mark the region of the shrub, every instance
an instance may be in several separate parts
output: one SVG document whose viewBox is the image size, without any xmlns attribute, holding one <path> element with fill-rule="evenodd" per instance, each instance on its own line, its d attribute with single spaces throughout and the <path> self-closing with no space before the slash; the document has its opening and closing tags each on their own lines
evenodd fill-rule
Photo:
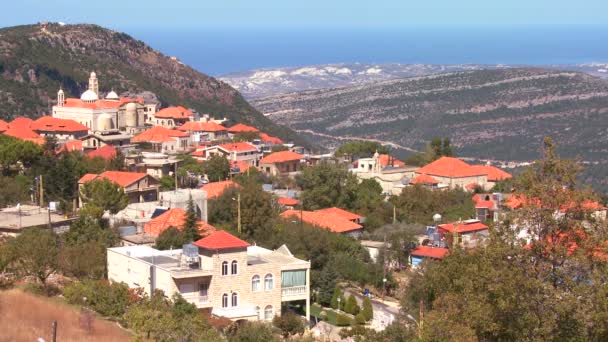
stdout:
<svg viewBox="0 0 608 342">
<path fill-rule="evenodd" d="M 343 296 L 339 287 L 336 287 L 334 290 L 331 300 L 330 304 L 331 308 L 336 309 L 338 309 L 338 298 L 340 298 Z M 344 302 L 341 303 L 344 304 Z"/>
<path fill-rule="evenodd" d="M 233 342 L 249 342 L 266 341 L 270 342 L 276 340 L 272 332 L 272 329 L 270 325 L 262 322 L 245 322 L 238 326 L 234 332 L 228 334 L 229 336 L 228 341 Z"/>
<path fill-rule="evenodd" d="M 364 313 L 358 313 L 355 317 L 355 322 L 360 325 L 362 325 L 366 323 L 366 320 L 364 315 L 362 314 Z"/>
<path fill-rule="evenodd" d="M 370 331 L 371 330 L 362 326 L 353 326 L 352 328 L 344 329 L 341 330 L 339 334 L 341 338 L 345 339 L 349 337 L 358 336 L 365 336 L 369 335 Z"/>
<path fill-rule="evenodd" d="M 351 294 L 348 298 L 348 299 L 344 308 L 344 312 L 345 311 L 350 314 L 355 315 L 359 314 L 360 309 L 354 295 Z"/>
<path fill-rule="evenodd" d="M 362 306 L 362 311 L 361 311 L 364 316 L 366 321 L 370 321 L 373 317 L 373 307 L 370 298 L 366 296 L 363 301 Z"/>
<path fill-rule="evenodd" d="M 343 314 L 338 314 L 336 317 L 336 325 L 339 326 L 348 326 L 352 324 L 352 319 L 349 317 Z"/>
<path fill-rule="evenodd" d="M 107 317 L 111 317 L 117 319 L 122 317 L 130 303 L 130 293 L 127 285 L 123 283 L 113 283 L 111 284 L 106 281 L 96 281 L 88 280 L 81 282 L 75 282 L 67 286 L 64 290 L 64 295 L 69 303 L 86 306 L 90 307 L 101 315 Z"/>
<path fill-rule="evenodd" d="M 304 324 L 301 318 L 297 315 L 293 313 L 286 313 L 285 315 L 279 316 L 275 316 L 273 320 L 274 326 L 280 329 L 283 337 L 286 338 L 290 336 L 290 335 L 301 334 L 304 332 Z"/>
</svg>

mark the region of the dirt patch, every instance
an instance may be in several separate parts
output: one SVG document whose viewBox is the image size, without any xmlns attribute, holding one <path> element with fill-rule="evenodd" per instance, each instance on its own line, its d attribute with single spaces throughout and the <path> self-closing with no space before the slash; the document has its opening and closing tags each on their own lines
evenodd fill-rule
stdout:
<svg viewBox="0 0 608 342">
<path fill-rule="evenodd" d="M 129 341 L 129 334 L 114 323 L 96 318 L 89 312 L 79 310 L 57 299 L 40 297 L 18 290 L 0 291 L 0 342 L 13 341 L 17 342 L 24 341 L 35 341 L 40 336 L 46 341 L 51 341 L 52 322 L 56 319 L 58 323 L 57 336 L 57 341 Z"/>
</svg>

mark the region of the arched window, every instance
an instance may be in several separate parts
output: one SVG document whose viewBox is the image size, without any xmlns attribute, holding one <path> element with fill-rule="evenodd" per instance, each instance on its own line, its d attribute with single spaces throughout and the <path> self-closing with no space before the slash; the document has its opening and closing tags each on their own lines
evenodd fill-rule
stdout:
<svg viewBox="0 0 608 342">
<path fill-rule="evenodd" d="M 236 260 L 233 260 L 231 264 L 231 273 L 232 275 L 236 275 L 238 272 L 238 264 Z"/>
<path fill-rule="evenodd" d="M 264 314 L 264 319 L 267 320 L 272 320 L 273 318 L 273 307 L 270 305 L 269 305 L 265 307 Z"/>
<path fill-rule="evenodd" d="M 222 307 L 224 308 L 228 307 L 228 294 L 223 294 L 222 297 Z"/>
<path fill-rule="evenodd" d="M 271 274 L 266 274 L 265 277 L 265 290 L 272 290 L 273 288 L 273 275 Z"/>
<path fill-rule="evenodd" d="M 222 275 L 228 275 L 228 263 L 229 262 L 226 261 L 222 262 Z"/>
<path fill-rule="evenodd" d="M 233 307 L 239 306 L 238 305 L 238 295 L 235 291 L 235 293 L 232 293 L 232 301 L 231 303 Z"/>
<path fill-rule="evenodd" d="M 252 278 L 252 292 L 256 292 L 261 290 L 261 280 L 259 275 L 254 275 Z"/>
</svg>

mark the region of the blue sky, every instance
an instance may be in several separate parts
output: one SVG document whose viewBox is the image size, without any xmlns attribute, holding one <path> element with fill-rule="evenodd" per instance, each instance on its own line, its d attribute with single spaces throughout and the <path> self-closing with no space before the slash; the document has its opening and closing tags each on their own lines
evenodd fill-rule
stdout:
<svg viewBox="0 0 608 342">
<path fill-rule="evenodd" d="M 215 27 L 283 28 L 292 27 L 346 27 L 350 28 L 427 26 L 442 27 L 465 26 L 588 25 L 602 25 L 608 23 L 608 0 L 382 0 L 213 0 L 103 0 L 99 1 L 73 0 L 18 0 L 5 2 L 0 13 L 0 26 L 9 26 L 46 21 L 63 21 L 69 23 L 87 22 L 118 29 L 146 28 Z"/>
</svg>

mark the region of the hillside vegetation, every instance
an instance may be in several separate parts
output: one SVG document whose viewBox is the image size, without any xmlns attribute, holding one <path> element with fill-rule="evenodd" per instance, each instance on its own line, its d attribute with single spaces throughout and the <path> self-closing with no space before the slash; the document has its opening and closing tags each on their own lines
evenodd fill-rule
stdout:
<svg viewBox="0 0 608 342">
<path fill-rule="evenodd" d="M 93 25 L 62 25 L 46 24 L 22 26 L 0 29 L 0 119 L 9 120 L 17 116 L 37 117 L 49 112 L 60 86 L 67 92 L 66 96 L 77 97 L 86 89 L 89 73 L 94 70 L 100 79 L 101 90 L 108 91 L 113 88 L 117 93 L 151 91 L 156 95 L 163 105 L 182 105 L 196 109 L 199 113 L 209 113 L 217 117 L 226 117 L 235 122 L 243 122 L 254 125 L 267 132 L 292 141 L 296 134 L 285 128 L 275 125 L 247 103 L 238 92 L 227 84 L 201 73 L 182 63 L 177 59 L 166 56 L 124 33 L 117 32 Z"/>
</svg>

